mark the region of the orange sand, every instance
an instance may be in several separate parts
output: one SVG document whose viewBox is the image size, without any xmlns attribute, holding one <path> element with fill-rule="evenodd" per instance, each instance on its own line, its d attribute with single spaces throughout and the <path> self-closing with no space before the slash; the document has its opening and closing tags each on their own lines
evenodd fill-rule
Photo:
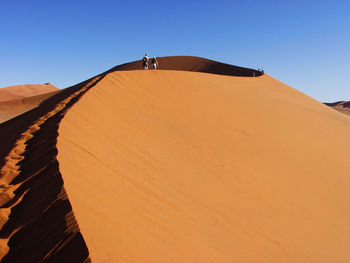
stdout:
<svg viewBox="0 0 350 263">
<path fill-rule="evenodd" d="M 42 102 L 47 99 L 61 91 L 59 90 L 47 93 L 29 97 L 27 97 L 5 101 L 1 101 L 0 104 L 0 123 L 6 121 L 19 115 L 36 107 Z"/>
<path fill-rule="evenodd" d="M 11 92 L 4 90 L 0 89 L 0 102 L 12 100 L 15 100 L 20 99 L 26 97 L 24 96 L 13 94 Z"/>
<path fill-rule="evenodd" d="M 0 123 L 4 122 L 38 106 L 41 102 L 59 92 L 58 88 L 48 82 L 47 84 L 36 84 L 18 85 L 5 87 L 0 89 Z"/>
<path fill-rule="evenodd" d="M 103 77 L 98 76 L 57 93 L 32 110 L 27 112 L 0 125 L 0 233 L 0 259 L 2 263 L 23 262 L 90 262 L 88 250 L 80 231 L 65 190 L 56 157 L 57 153 L 56 143 L 58 126 L 66 111 L 87 91 Z"/>
<path fill-rule="evenodd" d="M 141 262 L 145 263 L 164 262 L 247 262 L 288 262 L 309 263 L 350 262 L 350 180 L 349 175 L 350 123 L 348 118 L 303 94 L 266 75 L 256 78 L 248 78 L 179 71 L 127 71 L 108 74 L 70 109 L 60 124 L 58 142 L 58 158 L 65 188 L 89 251 L 92 262 Z"/>
<path fill-rule="evenodd" d="M 22 98 L 23 97 L 27 97 L 34 96 L 50 92 L 56 91 L 59 89 L 53 85 L 49 83 L 45 84 L 32 84 L 20 85 L 10 86 L 3 88 L 0 89 L 0 102 L 3 101 Z M 14 96 L 10 98 L 6 97 L 3 97 L 2 94 L 5 93 L 13 95 L 11 96 Z"/>
</svg>

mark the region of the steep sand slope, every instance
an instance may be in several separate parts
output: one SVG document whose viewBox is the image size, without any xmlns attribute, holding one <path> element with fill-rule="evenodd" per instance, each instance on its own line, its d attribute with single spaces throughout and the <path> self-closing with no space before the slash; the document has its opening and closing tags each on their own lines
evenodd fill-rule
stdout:
<svg viewBox="0 0 350 263">
<path fill-rule="evenodd" d="M 53 85 L 49 83 L 46 84 L 34 84 L 18 85 L 10 86 L 3 88 L 0 89 L 0 92 L 3 91 L 10 93 L 15 96 L 17 96 L 10 99 L 10 100 L 15 99 L 17 99 L 21 97 L 29 97 L 51 92 L 56 91 L 59 89 Z M 0 94 L 0 101 L 4 101 L 9 99 L 6 98 L 2 98 L 1 93 Z"/>
<path fill-rule="evenodd" d="M 349 141 L 350 124 L 349 119 L 318 102 L 266 75 L 258 78 L 249 78 L 176 71 L 132 71 L 110 73 L 87 93 L 68 111 L 59 128 L 58 159 L 66 190 L 93 262 L 309 262 L 350 262 L 350 214 Z"/>
<path fill-rule="evenodd" d="M 76 221 L 69 201 L 63 186 L 63 182 L 56 157 L 57 153 L 56 143 L 58 126 L 66 111 L 90 88 L 102 77 L 96 77 L 66 89 L 41 103 L 39 107 L 35 108 L 0 125 L 0 259 L 2 263 L 33 262 L 89 262 L 89 253 Z"/>
<path fill-rule="evenodd" d="M 65 190 L 57 159 L 57 150 L 56 145 L 58 127 L 62 118 L 71 106 L 79 100 L 81 96 L 102 79 L 111 70 L 59 92 L 43 102 L 37 107 L 0 125 L 0 259 L 2 263 L 19 262 L 89 262 L 89 253 L 75 217 L 69 200 Z M 223 75 L 241 74 L 243 76 L 251 74 L 254 70 L 242 68 L 200 58 L 190 57 L 169 57 L 162 59 L 162 63 L 170 68 L 178 70 L 203 70 L 214 73 L 220 69 Z M 128 65 L 128 70 L 138 69 L 139 63 L 130 63 L 123 66 Z M 117 66 L 113 70 L 123 70 Z M 199 61 L 206 64 L 202 66 Z"/>
<path fill-rule="evenodd" d="M 18 99 L 4 101 L 0 102 L 0 123 L 4 122 L 36 107 L 45 100 L 60 92 L 60 90 L 55 91 L 30 97 L 26 97 Z"/>
</svg>

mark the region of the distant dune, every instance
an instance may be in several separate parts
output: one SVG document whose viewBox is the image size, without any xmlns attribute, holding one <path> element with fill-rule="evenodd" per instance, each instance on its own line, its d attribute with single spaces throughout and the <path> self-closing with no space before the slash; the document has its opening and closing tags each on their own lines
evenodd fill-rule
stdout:
<svg viewBox="0 0 350 263">
<path fill-rule="evenodd" d="M 49 83 L 46 84 L 36 84 L 18 85 L 5 87 L 0 89 L 0 102 L 8 100 L 19 99 L 19 98 L 35 96 L 38 95 L 51 92 L 56 91 L 59 89 L 53 85 Z M 4 96 L 2 96 L 2 92 L 4 92 L 4 90 L 7 94 L 11 94 L 15 97 L 8 99 Z"/>
<path fill-rule="evenodd" d="M 18 99 L 24 98 L 26 96 L 17 95 L 5 90 L 0 89 L 0 102 L 5 101 L 13 100 Z"/>
<path fill-rule="evenodd" d="M 32 84 L 28 85 L 21 85 L 11 86 L 0 89 L 0 123 L 6 121 L 19 115 L 38 106 L 41 102 L 59 92 L 59 89 L 51 84 Z"/>
<path fill-rule="evenodd" d="M 35 96 L 30 97 L 26 97 L 19 99 L 4 101 L 0 102 L 0 123 L 6 121 L 19 115 L 36 107 L 42 102 L 48 98 L 60 92 L 60 90 L 55 91 Z"/>
<path fill-rule="evenodd" d="M 339 102 L 329 103 L 323 103 L 326 105 L 340 112 L 345 114 L 350 115 L 350 101 L 337 101 Z"/>
<path fill-rule="evenodd" d="M 347 117 L 265 74 L 258 77 L 251 77 L 255 71 L 194 57 L 168 57 L 159 59 L 164 70 L 139 70 L 140 62 L 124 64 L 70 88 L 64 90 L 42 102 L 40 106 L 0 125 L 1 208 L 0 217 L 0 256 L 3 262 L 122 262 L 296 262 L 303 263 L 350 262 L 348 247 L 350 242 L 349 175 L 350 123 Z"/>
</svg>

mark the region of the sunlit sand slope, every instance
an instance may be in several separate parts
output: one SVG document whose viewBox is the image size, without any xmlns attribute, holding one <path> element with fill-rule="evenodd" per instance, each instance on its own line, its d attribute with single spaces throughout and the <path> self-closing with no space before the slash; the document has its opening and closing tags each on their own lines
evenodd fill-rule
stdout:
<svg viewBox="0 0 350 263">
<path fill-rule="evenodd" d="M 303 94 L 266 75 L 256 78 L 224 76 L 192 72 L 170 71 L 127 71 L 108 74 L 82 97 L 66 114 L 60 125 L 57 145 L 60 170 L 68 196 L 93 262 L 256 262 L 341 263 L 350 262 L 350 180 L 349 175 L 350 123 L 348 118 Z"/>
</svg>

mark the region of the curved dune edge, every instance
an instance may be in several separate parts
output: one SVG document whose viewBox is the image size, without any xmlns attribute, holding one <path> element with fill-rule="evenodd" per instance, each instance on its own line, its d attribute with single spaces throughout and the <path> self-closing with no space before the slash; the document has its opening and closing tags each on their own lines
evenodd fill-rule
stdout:
<svg viewBox="0 0 350 263">
<path fill-rule="evenodd" d="M 190 56 L 169 56 L 165 57 L 157 57 L 158 65 L 157 70 L 174 70 L 196 72 L 208 73 L 212 74 L 232 76 L 247 77 L 257 77 L 263 75 L 263 73 L 257 70 L 249 68 L 241 67 L 220 62 L 211 60 L 205 58 Z M 143 70 L 142 61 L 143 60 L 139 60 L 119 65 L 105 72 L 105 74 L 117 71 L 139 70 Z M 152 65 L 149 65 L 150 70 L 152 70 Z"/>
<path fill-rule="evenodd" d="M 73 190 L 67 190 L 69 196 L 69 200 L 67 199 L 65 189 L 62 187 L 63 183 L 61 179 L 61 175 L 59 174 L 55 177 L 49 174 L 41 173 L 48 168 L 50 168 L 52 173 L 59 173 L 57 160 L 56 160 L 55 155 L 56 145 L 57 127 L 56 127 L 63 116 L 64 112 L 71 106 L 72 106 L 79 96 L 69 102 L 66 108 L 46 120 L 44 124 L 41 125 L 39 130 L 34 133 L 34 137 L 30 140 L 29 140 L 24 153 L 25 158 L 19 163 L 21 166 L 21 175 L 17 176 L 11 183 L 11 185 L 21 183 L 25 181 L 15 192 L 18 198 L 18 199 L 13 200 L 19 203 L 11 209 L 11 214 L 8 215 L 14 224 L 9 226 L 17 233 L 12 234 L 10 239 L 6 239 L 9 241 L 10 247 L 9 253 L 3 258 L 2 262 L 22 262 L 37 257 L 37 261 L 50 262 L 68 262 L 67 260 L 74 262 L 81 262 L 83 258 L 86 262 L 88 259 L 88 252 L 84 241 L 85 237 L 85 233 L 89 233 L 89 239 L 90 241 L 91 235 L 94 236 L 94 231 L 99 235 L 98 230 L 91 231 L 86 231 L 85 226 L 82 232 L 84 235 L 84 239 L 83 239 L 78 227 L 70 206 L 71 200 L 71 194 L 73 197 L 78 193 Z M 39 117 L 43 116 L 48 112 L 55 108 L 56 104 L 63 100 L 67 97 L 71 95 L 71 93 L 80 90 L 86 83 L 85 81 L 84 85 L 78 85 L 73 89 L 71 88 L 64 91 L 60 94 L 49 100 L 39 107 L 2 125 L 0 127 L 0 137 L 3 138 L 5 133 L 9 137 L 9 142 L 0 141 L 1 145 L 0 157 L 3 158 L 3 152 L 10 151 L 12 142 L 13 144 L 17 139 L 17 128 L 21 131 L 19 135 L 24 132 L 32 125 L 31 121 L 35 122 Z M 143 236 L 136 233 L 142 240 L 138 239 L 140 243 L 133 244 L 133 252 L 128 254 L 122 251 L 116 257 L 112 257 L 113 253 L 110 254 L 110 243 L 116 243 L 116 237 L 125 236 L 115 232 L 112 232 L 113 236 L 110 242 L 100 243 L 101 247 L 105 244 L 107 252 L 104 258 L 108 257 L 107 262 L 113 261 L 116 258 L 127 258 L 131 254 L 135 254 L 135 249 L 140 248 L 140 256 L 144 255 L 148 258 L 150 253 L 154 256 L 152 249 L 149 253 L 141 254 L 149 247 L 149 243 L 144 246 L 144 241 L 150 239 L 146 236 Z M 74 234 L 76 235 L 65 236 L 65 239 L 58 243 L 49 251 L 49 257 L 45 257 L 47 254 L 40 258 L 40 254 L 47 244 L 46 244 L 48 240 L 36 240 L 33 236 L 37 237 L 44 236 L 40 229 L 47 231 L 53 229 L 57 225 L 66 235 L 70 234 L 74 231 L 79 231 Z M 45 197 L 49 196 L 53 202 L 50 208 L 61 211 L 58 215 L 57 213 L 52 214 L 45 210 L 43 214 L 45 216 L 50 215 L 51 217 L 46 220 L 42 220 L 42 217 L 36 222 L 37 224 L 33 224 L 33 220 L 23 217 L 26 213 L 30 213 L 36 205 L 35 201 L 40 201 L 43 194 Z M 337 115 L 319 107 L 314 105 L 311 108 L 309 104 L 305 105 L 302 103 L 303 110 L 308 109 L 317 112 L 323 111 L 321 112 L 326 115 L 327 123 L 331 128 L 326 129 L 327 133 L 334 135 L 332 127 L 340 128 L 339 124 L 344 124 L 347 130 L 348 129 L 343 119 L 338 116 Z M 337 155 L 333 159 L 333 164 L 335 159 L 336 159 L 344 153 L 344 149 L 336 147 L 343 138 L 344 140 L 344 134 L 341 132 L 336 133 L 337 139 L 336 145 L 333 149 L 341 150 L 335 153 Z M 343 188 L 349 188 L 348 187 L 347 181 L 342 181 L 344 184 L 342 190 L 338 187 L 341 175 L 341 174 L 336 176 L 336 182 L 331 182 L 331 185 L 335 185 L 340 189 L 343 194 Z M 99 206 L 105 201 L 103 198 L 102 202 L 92 208 L 93 213 L 103 215 L 108 215 L 108 213 L 101 212 Z M 88 243 L 89 250 L 93 249 L 94 250 L 93 254 L 95 258 L 99 256 L 96 252 L 97 246 L 89 241 Z M 30 188 L 34 186 L 33 179 L 39 177 L 41 185 L 34 191 Z M 53 179 L 58 180 L 57 184 L 59 188 L 52 189 L 50 183 Z M 76 207 L 80 211 L 78 217 L 79 225 L 81 225 L 79 217 L 81 217 L 81 210 L 74 200 L 74 212 Z M 5 215 L 7 219 L 6 213 L 2 213 L 5 209 L 13 203 L 10 202 L 1 208 L 1 215 Z M 204 222 L 207 218 L 212 225 L 217 225 L 216 221 L 212 221 L 212 218 L 203 217 Z M 101 195 L 93 189 L 89 189 L 92 190 L 91 194 L 96 192 L 97 199 L 105 197 Z M 63 215 L 63 225 L 58 225 L 57 222 L 62 219 L 56 217 Z M 0 237 L 6 236 L 8 232 L 2 228 Z M 252 236 L 256 235 L 249 230 L 247 232 L 243 225 L 242 230 L 245 230 L 248 235 Z M 159 74 L 155 72 L 154 73 L 148 72 L 140 73 L 134 72 L 131 74 L 145 74 Z M 24 223 L 23 226 L 17 229 L 16 226 L 17 222 Z M 100 217 L 97 217 L 98 221 L 91 225 L 95 226 L 101 222 Z M 91 109 L 94 109 L 94 104 L 90 104 L 88 113 L 91 113 Z M 104 94 L 103 99 L 108 101 L 109 94 Z M 255 100 L 247 102 L 247 105 L 254 105 Z M 345 219 L 348 221 L 349 218 L 347 214 L 343 214 Z M 160 249 L 159 251 L 160 256 L 166 256 Z M 277 87 L 280 87 L 277 81 L 272 83 Z M 110 120 L 106 114 L 102 120 Z M 103 220 L 103 225 L 109 226 L 104 223 L 108 223 L 110 218 L 107 221 Z M 249 250 L 247 253 L 256 253 L 256 251 Z M 40 162 L 34 158 L 43 158 Z M 191 255 L 187 253 L 185 259 L 190 257 Z M 117 80 L 122 83 L 124 78 L 122 78 Z M 60 191 L 55 194 L 50 190 Z M 81 184 L 75 184 L 75 188 L 79 187 Z M 175 223 L 178 222 L 178 217 L 175 217 Z M 328 252 L 326 255 L 325 259 L 332 252 Z M 195 261 L 200 257 L 197 257 L 190 261 Z M 55 104 L 51 109 L 48 105 Z M 339 129 L 344 132 L 344 126 Z M 33 162 L 36 167 L 30 167 Z M 50 232 L 50 237 L 56 232 Z M 37 194 L 36 199 L 31 195 Z M 64 172 L 64 178 L 67 177 L 66 172 Z M 93 116 L 84 116 L 88 119 Z M 240 241 L 247 244 L 244 239 Z M 334 257 L 335 260 L 340 259 L 340 255 L 338 258 Z M 208 261 L 210 257 L 209 258 L 202 261 L 204 262 Z M 38 154 L 38 152 L 45 151 L 44 153 Z M 94 200 L 89 200 L 93 203 L 96 204 Z M 346 226 L 345 229 L 345 233 L 348 233 Z M 198 249 L 193 252 L 199 252 L 202 254 Z M 342 246 L 338 251 L 342 252 Z M 312 124 L 314 125 L 319 122 L 317 121 Z M 295 95 L 298 92 L 291 92 Z M 340 222 L 344 222 L 345 220 L 341 219 Z M 186 92 L 182 91 L 182 94 L 186 94 Z M 49 160 L 53 157 L 54 155 L 54 160 Z M 218 224 L 222 224 L 219 219 Z M 184 244 L 188 244 L 188 240 L 187 240 Z M 143 258 L 142 262 L 145 262 L 145 258 Z M 129 223 L 133 228 L 132 222 Z M 309 254 L 308 253 L 299 257 L 301 257 Z M 14 135 L 9 132 L 13 131 Z M 44 140 L 49 137 L 48 141 Z M 28 179 L 31 175 L 33 178 Z M 53 198 L 48 195 L 52 194 Z M 333 126 L 336 122 L 337 126 Z M 79 143 L 75 147 L 80 146 Z M 0 160 L 0 164 L 2 164 L 2 160 Z M 80 170 L 77 174 L 81 174 Z M 44 191 L 36 191 L 39 189 Z M 117 206 L 117 210 L 121 208 Z M 333 224 L 329 227 L 333 228 Z M 327 245 L 330 241 L 326 241 Z M 290 252 L 287 248 L 286 252 Z M 339 170 L 334 171 L 339 173 Z M 341 206 L 338 210 L 343 211 L 341 210 Z M 127 228 L 127 231 L 132 228 Z M 344 243 L 340 242 L 341 246 Z M 49 111 L 45 109 L 50 108 Z M 43 178 L 48 177 L 47 180 Z M 102 236 L 105 237 L 104 232 Z M 113 91 L 112 94 L 116 95 Z M 83 104 L 80 103 L 76 106 Z M 326 155 L 327 158 L 330 154 Z M 45 158 L 49 155 L 48 159 Z M 116 207 L 115 204 L 112 208 Z M 185 261 L 186 260 L 181 260 L 181 262 Z M 152 98 L 152 94 L 149 94 Z M 305 97 L 303 94 L 301 97 Z M 186 114 L 182 115 L 186 117 Z M 335 119 L 332 121 L 329 119 Z M 82 156 L 80 152 L 79 156 Z M 36 157 L 37 154 L 40 157 Z M 339 230 L 339 227 L 335 228 Z M 189 246 L 195 248 L 195 246 Z M 67 257 L 68 254 L 71 257 Z M 11 127 L 13 124 L 14 128 Z M 87 96 L 90 92 L 86 94 Z M 348 261 L 346 257 L 346 262 Z M 52 154 L 52 150 L 54 150 Z M 155 232 L 151 234 L 157 233 Z M 44 223 L 46 224 L 39 224 Z"/>
<path fill-rule="evenodd" d="M 94 78 L 77 90 L 73 88 L 68 96 L 57 102 L 53 108 L 39 118 L 22 133 L 4 159 L 0 172 L 1 176 L 0 181 L 1 188 L 0 201 L 1 210 L 0 233 L 0 243 L 1 247 L 0 254 L 1 262 L 21 262 L 30 260 L 44 262 L 61 262 L 68 257 L 65 252 L 73 247 L 79 246 L 74 256 L 71 250 L 68 259 L 75 258 L 76 261 L 85 262 L 89 261 L 88 252 L 71 209 L 58 169 L 58 164 L 56 158 L 57 151 L 55 146 L 57 133 L 57 125 L 68 108 L 85 92 L 99 81 L 103 76 L 99 76 Z M 40 234 L 40 227 L 48 223 L 52 224 L 51 228 L 50 238 Z M 29 247 L 34 246 L 37 251 L 22 250 L 23 242 Z M 51 223 L 47 221 L 47 217 L 55 220 Z M 35 247 L 37 241 L 41 247 Z M 39 199 L 32 199 L 36 194 Z M 36 202 L 40 203 L 36 206 L 32 204 Z M 35 236 L 39 239 L 34 242 Z M 33 164 L 39 167 L 33 168 Z M 29 207 L 33 211 L 27 211 Z M 50 143 L 53 148 L 49 149 Z M 25 243 L 29 241 L 32 245 Z M 44 148 L 41 147 L 44 141 Z"/>
<path fill-rule="evenodd" d="M 187 72 L 165 71 L 111 72 L 73 106 L 61 122 L 57 146 L 61 172 L 80 228 L 90 252 L 91 261 L 102 262 L 258 262 L 349 262 L 350 225 L 349 192 L 350 186 L 348 157 L 350 148 L 348 137 L 350 124 L 347 118 L 303 94 L 266 75 L 259 78 L 242 78 Z"/>
</svg>

